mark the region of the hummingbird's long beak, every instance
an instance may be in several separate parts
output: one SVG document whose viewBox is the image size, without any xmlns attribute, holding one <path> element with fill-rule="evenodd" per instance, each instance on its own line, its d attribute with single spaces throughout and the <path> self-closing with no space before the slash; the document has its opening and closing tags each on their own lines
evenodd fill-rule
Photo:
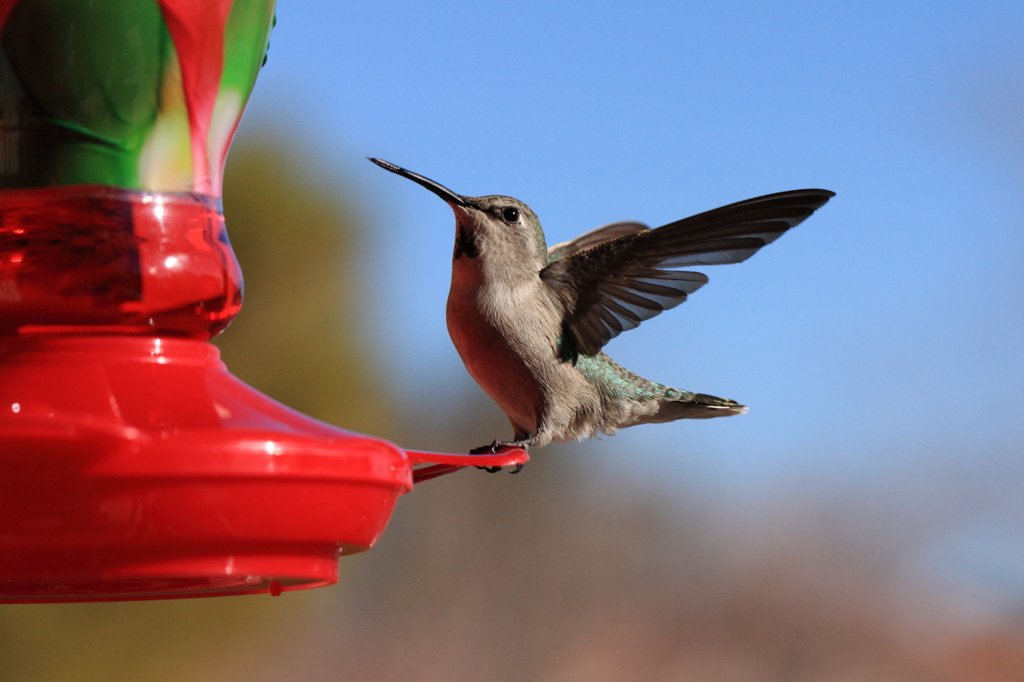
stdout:
<svg viewBox="0 0 1024 682">
<path fill-rule="evenodd" d="M 437 195 L 450 205 L 473 208 L 477 208 L 476 204 L 457 194 L 440 184 L 423 176 L 378 158 L 367 157 L 370 161 L 387 170 L 414 181 Z"/>
</svg>

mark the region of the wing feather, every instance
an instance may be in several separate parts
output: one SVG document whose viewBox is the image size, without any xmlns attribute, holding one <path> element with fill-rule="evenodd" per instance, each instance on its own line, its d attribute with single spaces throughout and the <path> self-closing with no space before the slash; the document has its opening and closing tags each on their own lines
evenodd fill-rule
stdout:
<svg viewBox="0 0 1024 682">
<path fill-rule="evenodd" d="M 549 262 L 568 256 L 591 247 L 599 243 L 642 231 L 648 231 L 649 227 L 640 223 L 629 221 L 608 224 L 594 229 L 569 241 L 558 244 L 549 248 L 548 253 Z"/>
</svg>

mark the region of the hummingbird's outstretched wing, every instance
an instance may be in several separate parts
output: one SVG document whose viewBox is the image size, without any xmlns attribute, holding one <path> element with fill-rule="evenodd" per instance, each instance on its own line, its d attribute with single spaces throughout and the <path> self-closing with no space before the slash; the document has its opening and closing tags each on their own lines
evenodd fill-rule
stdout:
<svg viewBox="0 0 1024 682">
<path fill-rule="evenodd" d="M 652 230 L 637 223 L 616 223 L 593 231 L 549 250 L 549 263 L 539 274 L 562 301 L 565 312 L 564 332 L 577 352 L 594 356 L 611 338 L 680 303 L 709 280 L 702 273 L 674 271 L 679 267 L 736 263 L 747 259 L 759 249 L 801 222 L 835 195 L 832 191 L 807 189 L 772 194 L 732 204 L 674 222 Z"/>
</svg>

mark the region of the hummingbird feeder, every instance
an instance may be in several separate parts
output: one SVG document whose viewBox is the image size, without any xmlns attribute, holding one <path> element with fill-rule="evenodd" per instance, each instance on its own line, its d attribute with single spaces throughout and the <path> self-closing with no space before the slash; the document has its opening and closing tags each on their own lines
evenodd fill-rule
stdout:
<svg viewBox="0 0 1024 682">
<path fill-rule="evenodd" d="M 479 457 L 416 452 L 322 423 L 284 407 L 230 375 L 210 341 L 241 309 L 242 275 L 228 240 L 219 197 L 226 153 L 265 54 L 274 12 L 274 0 L 0 0 L 0 521 L 0 603 L 159 599 L 271 592 L 328 585 L 336 582 L 339 556 L 365 551 L 381 536 L 397 500 L 416 483 L 468 466 L 515 465 L 528 459 L 522 449 Z"/>
</svg>

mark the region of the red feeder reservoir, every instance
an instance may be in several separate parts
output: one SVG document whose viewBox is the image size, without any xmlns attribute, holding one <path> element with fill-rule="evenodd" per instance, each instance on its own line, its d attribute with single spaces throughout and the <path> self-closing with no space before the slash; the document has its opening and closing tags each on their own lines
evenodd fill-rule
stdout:
<svg viewBox="0 0 1024 682">
<path fill-rule="evenodd" d="M 270 592 L 328 585 L 336 582 L 339 556 L 365 551 L 382 535 L 398 497 L 421 481 L 469 466 L 514 465 L 528 459 L 522 449 L 481 457 L 412 452 L 385 441 L 330 426 L 290 410 L 231 376 L 208 340 L 224 329 L 241 308 L 242 277 L 227 237 L 219 196 L 228 146 L 265 54 L 274 8 L 269 0 L 0 0 L 0 270 L 0 602 L 56 602 L 175 598 Z"/>
</svg>

